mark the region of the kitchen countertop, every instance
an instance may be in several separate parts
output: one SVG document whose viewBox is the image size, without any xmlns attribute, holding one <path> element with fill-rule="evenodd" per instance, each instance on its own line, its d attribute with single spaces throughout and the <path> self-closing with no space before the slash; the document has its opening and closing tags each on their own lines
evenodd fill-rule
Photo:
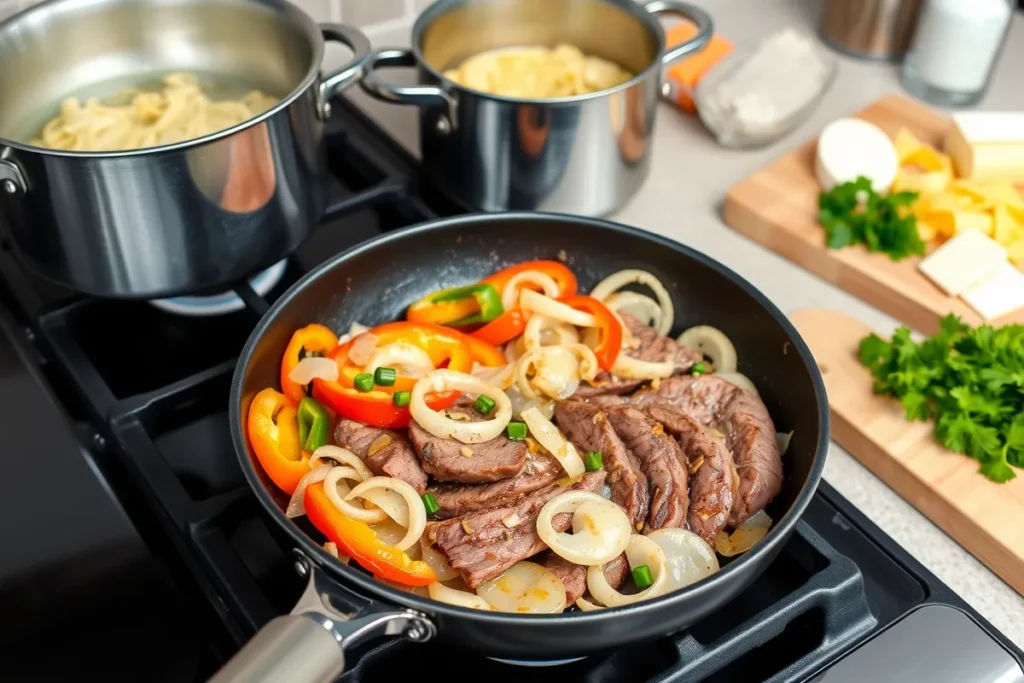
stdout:
<svg viewBox="0 0 1024 683">
<path fill-rule="evenodd" d="M 806 307 L 830 308 L 850 314 L 878 330 L 888 332 L 898 324 L 893 319 L 731 230 L 720 218 L 725 191 L 736 182 L 815 134 L 830 120 L 851 114 L 884 95 L 902 93 L 898 70 L 892 66 L 840 57 L 839 76 L 813 115 L 800 128 L 772 146 L 757 151 L 733 151 L 720 148 L 695 119 L 665 104 L 660 105 L 653 146 L 653 163 L 650 177 L 629 204 L 609 218 L 657 232 L 704 251 L 745 276 L 787 314 Z M 826 465 L 825 478 L 855 505 L 1019 646 L 1024 647 L 1024 599 L 833 442 Z M 813 30 L 820 4 L 817 0 L 701 0 L 699 4 L 713 15 L 717 32 L 736 42 L 756 38 L 788 24 Z M 1024 110 L 1024 94 L 1012 70 L 1024 62 L 1024 17 L 1018 12 L 990 90 L 978 108 L 992 110 Z M 417 119 L 414 109 L 373 102 L 357 91 L 351 97 L 415 154 L 418 149 Z M 400 46 L 409 44 L 410 26 L 400 24 L 369 35 L 375 46 Z"/>
</svg>

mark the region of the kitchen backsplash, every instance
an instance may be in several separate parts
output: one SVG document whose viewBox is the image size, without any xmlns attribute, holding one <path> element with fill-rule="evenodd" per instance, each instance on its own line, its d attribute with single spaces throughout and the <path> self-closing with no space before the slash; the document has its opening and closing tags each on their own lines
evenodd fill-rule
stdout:
<svg viewBox="0 0 1024 683">
<path fill-rule="evenodd" d="M 375 33 L 386 32 L 398 25 L 409 24 L 416 15 L 433 0 L 291 0 L 319 22 L 340 21 L 360 27 L 373 39 Z M 0 0 L 0 20 L 27 6 L 35 4 L 36 0 Z"/>
</svg>

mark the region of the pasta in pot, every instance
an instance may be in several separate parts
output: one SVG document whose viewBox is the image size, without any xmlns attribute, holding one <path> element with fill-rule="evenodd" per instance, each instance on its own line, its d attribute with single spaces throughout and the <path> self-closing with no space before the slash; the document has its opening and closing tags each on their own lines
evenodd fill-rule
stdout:
<svg viewBox="0 0 1024 683">
<path fill-rule="evenodd" d="M 175 143 L 197 138 L 223 130 L 248 120 L 273 107 L 279 100 L 255 89 L 239 99 L 213 101 L 206 95 L 194 76 L 182 73 L 173 73 L 163 78 L 163 89 L 157 92 L 128 91 L 108 98 L 108 102 L 124 100 L 127 95 L 132 95 L 128 104 L 105 104 L 95 97 L 83 102 L 78 97 L 69 97 L 62 102 L 58 115 L 44 125 L 38 138 L 31 139 L 29 143 L 47 148 L 80 151 L 113 151 L 143 148 Z"/>
</svg>

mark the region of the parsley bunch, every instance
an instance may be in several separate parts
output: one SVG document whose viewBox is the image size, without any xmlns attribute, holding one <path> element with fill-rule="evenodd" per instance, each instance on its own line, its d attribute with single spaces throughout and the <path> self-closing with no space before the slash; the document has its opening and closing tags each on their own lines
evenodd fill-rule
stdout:
<svg viewBox="0 0 1024 683">
<path fill-rule="evenodd" d="M 901 192 L 881 195 L 874 191 L 868 178 L 861 176 L 854 181 L 847 182 L 819 195 L 819 222 L 826 231 L 828 248 L 835 249 L 862 243 L 872 252 L 884 252 L 894 260 L 900 260 L 911 255 L 923 255 L 925 246 L 918 234 L 915 215 L 905 210 L 918 197 L 916 192 Z"/>
<path fill-rule="evenodd" d="M 874 381 L 874 392 L 900 398 L 908 420 L 935 418 L 935 437 L 950 450 L 968 455 L 981 462 L 980 471 L 991 480 L 1004 483 L 1017 475 L 1009 465 L 1024 468 L 1024 325 L 1016 324 L 995 328 L 987 325 L 972 329 L 954 315 L 942 319 L 939 333 L 919 343 L 914 343 L 906 326 L 899 328 L 888 342 L 873 333 L 860 341 L 859 360 L 870 368 Z"/>
</svg>

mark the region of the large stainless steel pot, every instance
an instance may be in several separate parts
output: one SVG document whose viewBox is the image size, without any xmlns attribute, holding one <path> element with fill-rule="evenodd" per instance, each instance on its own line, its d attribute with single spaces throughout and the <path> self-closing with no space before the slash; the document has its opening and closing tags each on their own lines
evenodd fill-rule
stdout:
<svg viewBox="0 0 1024 683">
<path fill-rule="evenodd" d="M 371 56 L 362 88 L 376 99 L 420 106 L 421 153 L 430 177 L 448 193 L 475 208 L 486 210 L 537 209 L 588 215 L 604 215 L 617 208 L 636 192 L 649 171 L 650 145 L 664 68 L 704 46 L 712 35 L 712 21 L 704 11 L 678 0 L 654 0 L 641 5 L 629 0 L 439 0 L 422 13 L 413 26 L 412 49 L 380 49 Z M 551 99 L 524 99 L 495 96 L 462 87 L 443 77 L 443 72 L 475 54 L 498 48 L 528 45 L 555 45 L 561 43 L 573 44 L 585 53 L 608 59 L 637 75 L 621 86 L 582 96 Z M 697 23 L 699 30 L 693 39 L 668 50 L 657 15 L 675 15 Z M 403 86 L 387 83 L 374 72 L 379 68 L 417 66 L 420 85 Z"/>
<path fill-rule="evenodd" d="M 282 258 L 312 233 L 325 206 L 326 159 L 321 140 L 330 98 L 361 77 L 371 45 L 361 32 L 342 25 L 316 25 L 308 15 L 284 0 L 49 0 L 0 23 L 0 215 L 21 258 L 41 275 L 78 290 L 102 296 L 151 298 L 205 290 L 244 278 Z M 55 151 L 25 144 L 68 94 L 102 94 L 174 71 L 197 72 L 218 82 L 258 88 L 284 99 L 266 114 L 221 132 L 178 144 L 134 151 L 97 153 Z M 346 67 L 322 76 L 319 71 L 325 39 L 345 43 L 355 54 Z"/>
</svg>

